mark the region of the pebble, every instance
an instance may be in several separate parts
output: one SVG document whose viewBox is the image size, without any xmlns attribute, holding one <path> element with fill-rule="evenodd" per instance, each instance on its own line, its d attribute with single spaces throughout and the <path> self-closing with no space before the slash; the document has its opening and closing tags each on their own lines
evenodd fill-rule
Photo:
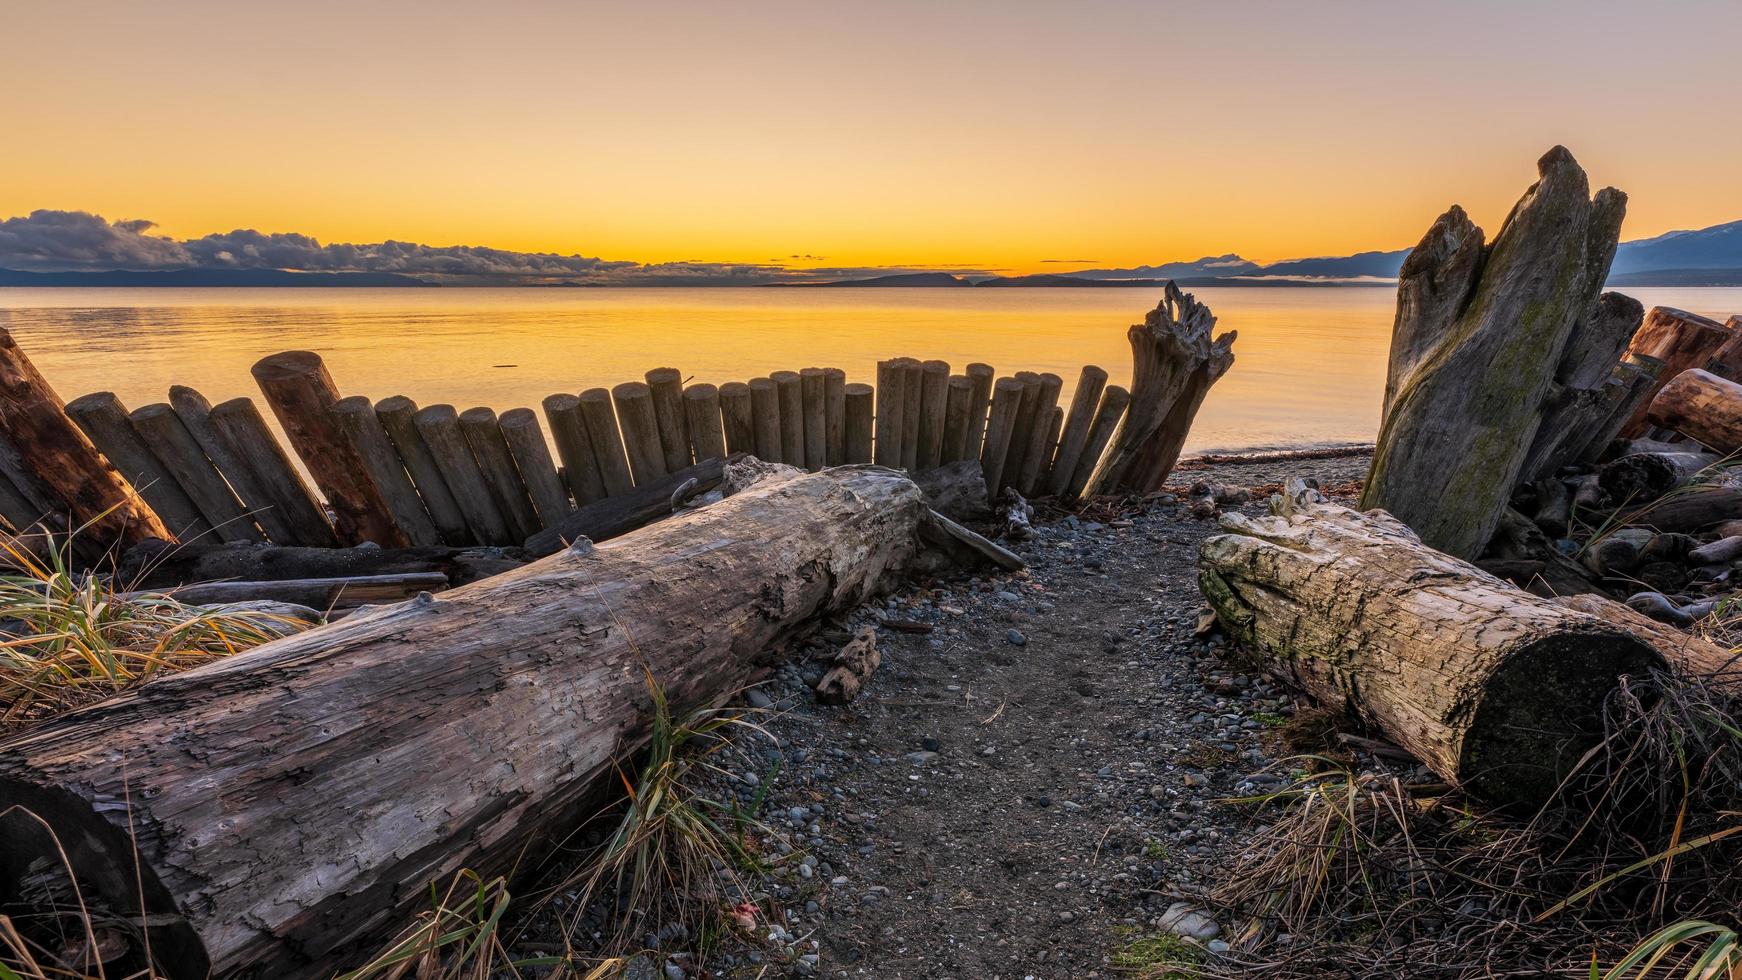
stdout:
<svg viewBox="0 0 1742 980">
<path fill-rule="evenodd" d="M 1017 646 L 1025 646 L 1027 642 L 1026 636 L 1018 630 L 1014 629 L 1009 629 L 1006 634 L 1006 639 L 1009 644 Z"/>
<path fill-rule="evenodd" d="M 1215 921 L 1191 904 L 1186 902 L 1176 902 L 1169 906 L 1157 922 L 1158 928 L 1184 938 L 1194 939 L 1201 942 L 1213 939 L 1220 934 L 1220 927 Z"/>
</svg>

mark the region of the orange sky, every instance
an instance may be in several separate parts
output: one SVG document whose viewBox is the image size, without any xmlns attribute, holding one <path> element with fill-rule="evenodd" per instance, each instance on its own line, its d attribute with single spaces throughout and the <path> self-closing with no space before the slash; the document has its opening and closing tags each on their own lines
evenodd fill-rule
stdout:
<svg viewBox="0 0 1742 980">
<path fill-rule="evenodd" d="M 639 259 L 756 262 L 810 255 L 794 265 L 937 265 L 1025 271 L 1162 262 L 1236 250 L 1258 261 L 1412 245 L 1438 211 L 1458 200 L 1492 232 L 1550 144 L 1568 144 L 1598 184 L 1617 184 L 1632 195 L 1626 239 L 1742 218 L 1742 76 L 1734 60 L 1742 3 L 1477 2 L 1445 3 L 702 3 L 82 2 L 10 3 L 0 17 L 6 50 L 0 61 L 0 217 L 51 207 L 154 220 L 178 238 L 243 227 L 308 233 L 326 241 L 410 240 Z"/>
</svg>

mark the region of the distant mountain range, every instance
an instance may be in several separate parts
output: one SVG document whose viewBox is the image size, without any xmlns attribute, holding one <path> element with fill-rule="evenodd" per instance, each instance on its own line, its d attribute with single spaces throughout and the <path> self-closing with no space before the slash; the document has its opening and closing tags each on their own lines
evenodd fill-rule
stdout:
<svg viewBox="0 0 1742 980">
<path fill-rule="evenodd" d="M 1409 250 L 1390 251 L 1368 251 L 1340 257 L 1318 257 L 1259 264 L 1232 253 L 1183 262 L 1010 277 L 961 275 L 945 272 L 907 272 L 863 278 L 829 280 L 774 278 L 761 282 L 740 279 L 730 283 L 697 281 L 695 285 L 760 285 L 802 287 L 1013 287 L 1154 286 L 1171 279 L 1183 285 L 1265 285 L 1391 286 Z M 1678 231 L 1620 245 L 1611 269 L 1611 286 L 1742 286 L 1742 220 L 1698 230 Z M 429 286 L 437 283 L 412 275 L 378 272 L 309 272 L 280 269 L 192 269 L 151 271 L 20 272 L 0 268 L 0 286 L 406 286 Z M 791 276 L 803 270 L 786 270 Z"/>
</svg>

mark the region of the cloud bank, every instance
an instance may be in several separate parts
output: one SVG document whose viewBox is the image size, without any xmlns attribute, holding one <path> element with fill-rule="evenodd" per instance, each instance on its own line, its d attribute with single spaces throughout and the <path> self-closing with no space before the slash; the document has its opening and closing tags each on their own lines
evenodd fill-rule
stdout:
<svg viewBox="0 0 1742 980">
<path fill-rule="evenodd" d="M 521 252 L 478 246 L 436 246 L 390 240 L 374 244 L 324 244 L 307 235 L 242 229 L 183 241 L 151 233 L 156 223 L 146 220 L 111 221 L 84 211 L 37 210 L 26 216 L 0 220 L 0 269 L 35 272 L 139 270 L 215 269 L 393 273 L 441 282 L 464 283 L 566 282 L 606 285 L 687 285 L 817 281 L 901 272 L 909 269 L 871 268 L 793 269 L 779 263 L 741 264 L 688 261 L 649 264 L 552 253 Z M 794 260 L 815 259 L 808 255 L 793 255 Z"/>
</svg>

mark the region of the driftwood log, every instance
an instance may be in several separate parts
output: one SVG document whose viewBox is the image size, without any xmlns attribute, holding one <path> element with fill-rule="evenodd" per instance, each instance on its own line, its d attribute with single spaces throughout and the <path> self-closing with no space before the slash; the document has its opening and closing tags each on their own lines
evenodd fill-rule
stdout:
<svg viewBox="0 0 1742 980">
<path fill-rule="evenodd" d="M 1129 405 L 1095 480 L 1091 494 L 1148 493 L 1160 488 L 1176 463 L 1195 415 L 1209 389 L 1233 364 L 1232 346 L 1237 336 L 1233 331 L 1211 338 L 1216 319 L 1207 307 L 1169 281 L 1161 304 L 1127 332 L 1133 353 L 1133 377 Z"/>
<path fill-rule="evenodd" d="M 1690 369 L 1679 374 L 1659 389 L 1648 407 L 1648 418 L 1651 423 L 1675 430 L 1726 456 L 1742 448 L 1742 385 L 1700 369 Z"/>
<path fill-rule="evenodd" d="M 1642 675 L 1665 664 L 1653 645 L 1615 623 L 1521 591 L 1467 563 L 1429 548 L 1409 528 L 1381 510 L 1361 513 L 1328 501 L 1293 479 L 1286 495 L 1274 499 L 1275 516 L 1252 519 L 1232 512 L 1221 517 L 1225 533 L 1206 539 L 1200 554 L 1200 586 L 1224 627 L 1251 652 L 1323 702 L 1349 710 L 1377 727 L 1443 777 L 1496 801 L 1534 805 L 1546 801 L 1596 735 L 1601 707 L 1622 676 Z"/>
<path fill-rule="evenodd" d="M 1637 356 L 1654 358 L 1664 364 L 1652 390 L 1652 395 L 1685 371 L 1705 367 L 1715 359 L 1722 360 L 1727 347 L 1736 337 L 1732 331 L 1714 320 L 1678 309 L 1654 306 L 1628 346 L 1629 352 Z M 1627 421 L 1620 434 L 1628 438 L 1642 434 L 1647 424 L 1648 397 Z"/>
<path fill-rule="evenodd" d="M 196 584 L 169 590 L 169 596 L 186 605 L 195 606 L 246 603 L 281 603 L 322 611 L 404 601 L 420 593 L 446 590 L 450 584 L 441 572 L 415 572 L 411 573 L 324 578 L 290 579 L 271 581 L 231 581 Z M 132 592 L 119 594 L 122 599 L 155 594 L 151 592 Z"/>
<path fill-rule="evenodd" d="M 213 544 L 173 545 L 151 540 L 126 551 L 114 575 L 123 588 L 138 590 L 161 590 L 189 584 L 222 581 L 271 581 L 440 572 L 453 587 L 518 568 L 532 559 L 529 553 L 519 548 L 475 547 L 437 547 L 386 549 L 369 546 L 346 548 L 292 547 L 247 544 L 219 545 Z"/>
<path fill-rule="evenodd" d="M 1557 146 L 1539 161 L 1540 179 L 1521 197 L 1492 243 L 1457 205 L 1435 222 L 1402 266 L 1380 430 L 1361 506 L 1386 509 L 1418 532 L 1430 546 L 1464 558 L 1475 558 L 1489 539 L 1521 476 L 1558 378 L 1588 377 L 1587 362 L 1601 360 L 1568 343 L 1574 336 L 1607 351 L 1614 339 L 1599 296 L 1618 238 L 1626 197 L 1610 187 L 1591 198 L 1585 173 L 1566 149 Z"/>
<path fill-rule="evenodd" d="M 730 457 L 709 459 L 660 478 L 638 485 L 627 492 L 590 503 L 571 512 L 554 526 L 530 535 L 525 542 L 526 551 L 537 557 L 547 556 L 583 539 L 599 542 L 623 535 L 673 514 L 686 501 L 719 486 L 726 463 L 748 458 L 746 454 L 734 454 Z"/>
<path fill-rule="evenodd" d="M 23 880 L 53 875 L 63 846 L 88 905 L 143 924 L 161 973 L 172 980 L 225 976 L 324 978 L 374 949 L 428 902 L 427 886 L 467 867 L 488 876 L 535 865 L 540 852 L 566 837 L 621 758 L 647 737 L 652 709 L 646 678 L 657 679 L 677 713 L 716 700 L 740 686 L 769 651 L 812 629 L 817 616 L 853 607 L 883 590 L 913 559 L 924 506 L 918 489 L 900 474 L 869 467 L 845 467 L 758 484 L 732 497 L 596 548 L 585 544 L 486 582 L 372 611 L 159 681 L 0 743 L 0 892 L 18 897 Z M 58 844 L 28 812 L 58 832 Z"/>
</svg>

